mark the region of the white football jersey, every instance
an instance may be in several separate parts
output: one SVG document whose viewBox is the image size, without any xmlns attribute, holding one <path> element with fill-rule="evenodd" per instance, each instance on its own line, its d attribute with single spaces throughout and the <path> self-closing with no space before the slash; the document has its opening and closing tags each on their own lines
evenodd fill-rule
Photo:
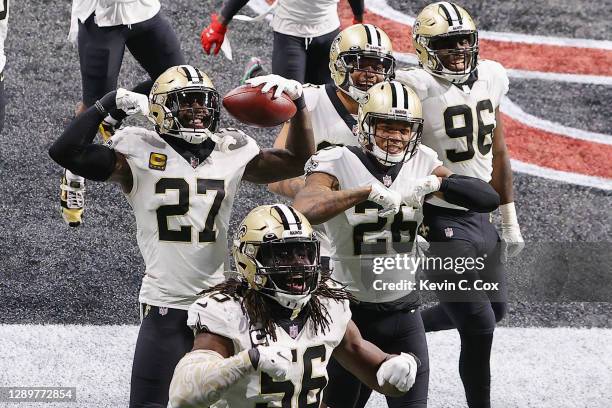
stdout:
<svg viewBox="0 0 612 408">
<path fill-rule="evenodd" d="M 238 130 L 223 130 L 227 137 L 232 137 L 237 141 L 225 151 L 220 151 L 217 145 L 206 161 L 194 167 L 160 137 L 156 132 L 136 127 L 127 127 L 118 131 L 106 144 L 126 157 L 133 175 L 133 189 L 125 195 L 134 212 L 137 226 L 137 240 L 146 268 L 139 298 L 140 302 L 155 306 L 188 309 L 202 290 L 224 281 L 224 264 L 227 253 L 227 231 L 234 198 L 247 163 L 260 151 L 254 140 Z"/>
<path fill-rule="evenodd" d="M 415 281 L 415 271 L 411 263 L 386 265 L 381 273 L 375 273 L 376 258 L 381 259 L 394 257 L 398 254 L 414 255 L 417 230 L 423 218 L 421 207 L 415 208 L 403 205 L 398 214 L 384 218 L 378 216 L 379 205 L 366 200 L 323 224 L 331 242 L 331 256 L 333 263 L 333 276 L 340 282 L 360 301 L 374 303 L 391 302 L 407 295 L 415 288 L 410 288 L 406 283 Z M 350 189 L 383 183 L 372 173 L 377 171 L 358 147 L 333 147 L 319 151 L 306 165 L 310 172 L 321 172 L 330 174 L 338 179 L 340 190 Z M 433 150 L 421 145 L 416 154 L 401 167 L 395 178 L 389 175 L 382 177 L 387 187 L 402 194 L 407 192 L 412 180 L 419 179 L 432 174 L 433 170 L 442 164 Z M 399 284 L 392 290 L 382 288 L 382 283 Z"/>
<path fill-rule="evenodd" d="M 7 35 L 8 28 L 9 10 L 9 1 L 0 1 L 0 73 L 3 72 L 6 62 L 6 58 L 4 50 L 4 46 Z"/>
<path fill-rule="evenodd" d="M 312 320 L 308 319 L 301 331 L 293 331 L 294 338 L 279 326 L 276 326 L 276 341 L 263 335 L 262 331 L 252 327 L 241 306 L 240 300 L 223 294 L 216 293 L 202 296 L 188 309 L 188 325 L 194 329 L 206 326 L 205 330 L 227 338 L 232 341 L 235 353 L 250 349 L 259 345 L 275 345 L 291 348 L 293 356 L 293 365 L 286 381 L 278 382 L 274 381 L 266 374 L 258 370 L 242 378 L 223 394 L 221 403 L 226 402 L 229 408 L 256 407 L 283 407 L 300 408 L 309 406 L 318 407 L 321 400 L 321 394 L 327 383 L 328 377 L 326 368 L 335 347 L 341 342 L 351 317 L 348 301 L 337 301 L 321 297 L 321 304 L 327 308 L 330 324 L 329 328 L 323 333 L 314 334 Z"/>
<path fill-rule="evenodd" d="M 356 133 L 357 126 L 356 115 L 352 115 L 344 106 L 336 93 L 336 88 L 333 84 L 321 85 L 306 84 L 304 87 L 304 96 L 307 108 L 310 113 L 313 130 L 316 149 L 317 151 L 327 147 L 336 145 L 343 146 L 355 146 L 359 145 Z M 321 246 L 321 256 L 330 256 L 330 250 L 331 246 L 329 239 L 325 233 L 323 226 L 314 226 L 314 228 L 319 234 Z"/>
<path fill-rule="evenodd" d="M 396 79 L 415 89 L 422 102 L 424 119 L 423 138 L 422 143 L 435 150 L 445 166 L 454 173 L 479 178 L 489 183 L 492 173 L 492 154 L 491 150 L 493 134 L 496 124 L 495 111 L 500 104 L 502 97 L 507 93 L 509 83 L 506 71 L 499 63 L 488 60 L 480 60 L 477 67 L 477 78 L 470 88 L 466 85 L 458 86 L 430 74 L 421 68 L 396 71 Z M 428 198 L 429 203 L 446 207 L 464 209 L 437 197 Z"/>
<path fill-rule="evenodd" d="M 339 28 L 340 24 L 337 10 L 338 0 L 279 0 L 274 11 L 274 15 L 271 24 L 274 31 L 284 34 L 305 38 L 311 38 L 321 36 L 329 33 Z"/>
</svg>

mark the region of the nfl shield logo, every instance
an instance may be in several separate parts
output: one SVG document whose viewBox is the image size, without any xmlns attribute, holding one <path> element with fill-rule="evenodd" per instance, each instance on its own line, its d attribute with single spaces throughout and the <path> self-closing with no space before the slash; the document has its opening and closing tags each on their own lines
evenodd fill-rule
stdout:
<svg viewBox="0 0 612 408">
<path fill-rule="evenodd" d="M 452 237 L 454 233 L 452 228 L 450 227 L 446 227 L 444 231 L 447 238 L 451 238 Z"/>
<path fill-rule="evenodd" d="M 391 176 L 387 175 L 386 175 L 384 176 L 383 177 L 383 183 L 385 186 L 386 187 L 390 187 L 393 181 Z"/>
<path fill-rule="evenodd" d="M 295 339 L 298 335 L 298 326 L 296 325 L 291 325 L 289 328 L 289 334 L 292 339 Z"/>
<path fill-rule="evenodd" d="M 190 159 L 190 163 L 193 168 L 195 169 L 199 164 L 199 158 L 194 156 L 193 155 Z"/>
<path fill-rule="evenodd" d="M 168 312 L 168 308 L 166 307 L 159 307 L 159 313 L 161 316 L 165 316 Z"/>
</svg>

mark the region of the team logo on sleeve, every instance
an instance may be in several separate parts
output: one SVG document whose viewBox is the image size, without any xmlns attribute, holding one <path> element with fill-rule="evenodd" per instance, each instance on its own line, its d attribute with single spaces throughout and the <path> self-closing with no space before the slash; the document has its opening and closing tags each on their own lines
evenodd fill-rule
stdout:
<svg viewBox="0 0 612 408">
<path fill-rule="evenodd" d="M 165 170 L 167 161 L 167 157 L 165 154 L 159 153 L 151 152 L 149 162 L 149 168 L 151 169 L 163 171 Z"/>
<path fill-rule="evenodd" d="M 319 162 L 313 159 L 313 157 L 311 157 L 307 162 L 304 168 L 305 174 L 307 175 L 313 172 L 317 167 L 319 163 Z"/>
</svg>

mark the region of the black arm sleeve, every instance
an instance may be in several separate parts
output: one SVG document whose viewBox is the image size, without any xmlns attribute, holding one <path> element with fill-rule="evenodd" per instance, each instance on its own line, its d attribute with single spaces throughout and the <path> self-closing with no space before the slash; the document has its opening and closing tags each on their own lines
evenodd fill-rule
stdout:
<svg viewBox="0 0 612 408">
<path fill-rule="evenodd" d="M 147 80 L 142 82 L 141 82 L 135 86 L 131 91 L 142 94 L 148 97 L 154 83 L 154 80 Z M 108 110 L 111 117 L 120 122 L 127 117 L 127 114 L 122 110 L 115 108 Z"/>
<path fill-rule="evenodd" d="M 226 0 L 220 14 L 227 22 L 231 21 L 233 17 L 237 14 L 239 10 L 247 4 L 249 0 Z"/>
<path fill-rule="evenodd" d="M 486 213 L 497 209 L 500 203 L 500 198 L 498 194 L 491 185 L 477 178 L 454 174 L 446 178 L 443 178 L 439 191 L 443 193 L 444 197 L 447 202 L 461 206 L 480 213 Z"/>
<path fill-rule="evenodd" d="M 363 19 L 364 9 L 364 0 L 348 0 L 354 16 L 358 19 L 361 20 Z"/>
<path fill-rule="evenodd" d="M 108 179 L 114 170 L 116 158 L 114 151 L 106 146 L 92 143 L 100 123 L 105 116 L 93 105 L 85 112 L 74 119 L 49 149 L 49 154 L 52 159 L 63 167 L 78 175 L 94 181 L 104 181 Z M 103 97 L 100 101 L 107 111 L 115 107 L 115 100 L 116 92 L 114 91 Z"/>
</svg>

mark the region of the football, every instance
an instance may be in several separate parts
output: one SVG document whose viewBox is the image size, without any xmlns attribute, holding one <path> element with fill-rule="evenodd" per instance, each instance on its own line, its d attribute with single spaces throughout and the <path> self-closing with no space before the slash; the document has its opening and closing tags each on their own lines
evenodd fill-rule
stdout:
<svg viewBox="0 0 612 408">
<path fill-rule="evenodd" d="M 262 85 L 257 87 L 253 87 L 249 85 L 243 85 L 232 90 L 224 96 L 222 103 L 226 110 L 235 118 L 246 125 L 265 128 L 277 126 L 285 122 L 293 117 L 297 110 L 295 104 L 287 94 L 283 93 L 280 97 L 273 99 L 274 91 L 277 89 L 274 87 L 265 94 L 261 92 Z"/>
</svg>

